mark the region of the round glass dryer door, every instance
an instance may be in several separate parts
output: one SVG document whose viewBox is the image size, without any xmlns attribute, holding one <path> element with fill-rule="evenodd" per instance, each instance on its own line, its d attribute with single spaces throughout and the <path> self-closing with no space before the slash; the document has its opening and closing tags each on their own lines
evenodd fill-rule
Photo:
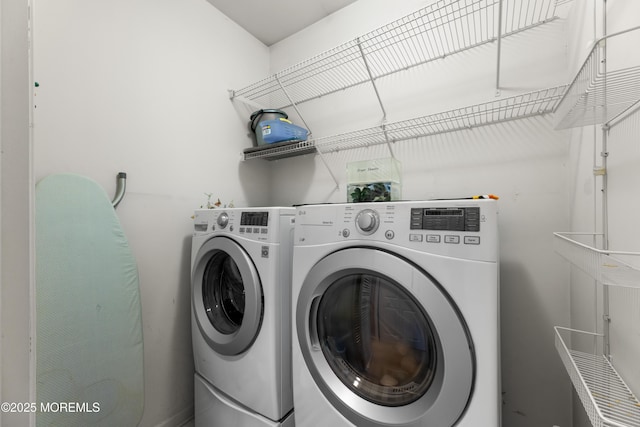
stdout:
<svg viewBox="0 0 640 427">
<path fill-rule="evenodd" d="M 296 317 L 298 340 L 307 366 L 324 395 L 345 417 L 358 426 L 400 425 L 407 426 L 436 425 L 440 427 L 453 426 L 463 413 L 471 396 L 475 372 L 471 340 L 461 315 L 441 287 L 430 275 L 411 263 L 395 255 L 372 248 L 350 248 L 331 254 L 314 266 L 303 284 L 297 303 Z"/>
<path fill-rule="evenodd" d="M 248 254 L 236 243 L 230 239 L 222 237 L 214 237 L 205 243 L 198 252 L 194 266 L 192 281 L 192 301 L 195 317 L 200 331 L 209 345 L 218 353 L 224 355 L 234 355 L 242 353 L 252 344 L 260 330 L 263 313 L 263 300 L 262 289 L 258 274 Z"/>
</svg>

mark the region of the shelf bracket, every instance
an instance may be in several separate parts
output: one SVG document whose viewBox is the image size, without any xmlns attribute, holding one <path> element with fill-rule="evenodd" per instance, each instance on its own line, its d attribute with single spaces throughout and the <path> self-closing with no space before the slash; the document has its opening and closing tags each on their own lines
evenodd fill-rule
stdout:
<svg viewBox="0 0 640 427">
<path fill-rule="evenodd" d="M 378 102 L 383 114 L 382 123 L 386 123 L 387 114 L 382 101 L 369 64 L 361 43 L 360 38 L 357 38 L 357 44 L 362 58 L 368 75 L 378 101 Z"/>
<path fill-rule="evenodd" d="M 242 96 L 237 95 L 236 96 L 234 91 L 230 90 L 229 89 L 230 98 L 232 101 L 237 100 L 248 106 L 249 106 L 256 110 L 265 109 L 266 107 L 254 101 Z"/>
<path fill-rule="evenodd" d="M 632 115 L 640 109 L 640 100 L 639 100 L 616 116 L 610 120 L 605 124 L 607 127 L 609 129 L 622 122 L 628 117 Z"/>
<path fill-rule="evenodd" d="M 390 153 L 390 156 L 395 160 L 397 160 L 393 151 L 390 139 L 388 133 L 386 129 L 386 125 L 383 123 L 381 126 L 384 136 L 386 144 Z"/>
<path fill-rule="evenodd" d="M 311 137 L 312 133 L 312 132 L 309 126 L 300 112 L 298 108 L 296 103 L 293 100 L 285 88 L 282 84 L 277 74 L 274 77 L 280 88 L 298 115 L 308 131 L 308 137 Z"/>
<path fill-rule="evenodd" d="M 324 155 L 321 150 L 317 149 L 316 153 L 317 152 L 319 156 L 325 167 L 335 183 L 336 184 L 335 189 L 339 191 L 339 182 L 329 166 Z"/>
</svg>

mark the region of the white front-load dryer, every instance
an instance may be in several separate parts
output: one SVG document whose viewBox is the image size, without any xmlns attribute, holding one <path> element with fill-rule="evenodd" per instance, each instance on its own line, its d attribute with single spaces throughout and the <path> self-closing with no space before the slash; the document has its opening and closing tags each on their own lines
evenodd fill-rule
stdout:
<svg viewBox="0 0 640 427">
<path fill-rule="evenodd" d="M 319 427 L 377 426 L 500 427 L 499 299 L 498 270 L 497 207 L 495 200 L 450 200 L 440 201 L 315 205 L 297 207 L 294 238 L 292 283 L 293 335 L 293 380 L 296 425 Z"/>
<path fill-rule="evenodd" d="M 195 363 L 195 427 L 231 427 L 293 426 L 293 405 L 291 371 L 291 323 L 290 301 L 291 255 L 295 208 L 234 208 L 230 209 L 196 210 L 194 217 L 194 231 L 192 243 L 192 338 Z"/>
</svg>

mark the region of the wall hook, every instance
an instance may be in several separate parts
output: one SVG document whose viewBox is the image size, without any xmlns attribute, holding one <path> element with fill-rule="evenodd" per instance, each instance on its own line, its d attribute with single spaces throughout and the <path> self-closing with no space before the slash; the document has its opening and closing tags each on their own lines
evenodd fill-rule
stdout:
<svg viewBox="0 0 640 427">
<path fill-rule="evenodd" d="M 120 171 L 117 176 L 117 180 L 116 193 L 112 201 L 113 208 L 116 208 L 123 198 L 125 193 L 126 187 L 126 173 Z"/>
</svg>

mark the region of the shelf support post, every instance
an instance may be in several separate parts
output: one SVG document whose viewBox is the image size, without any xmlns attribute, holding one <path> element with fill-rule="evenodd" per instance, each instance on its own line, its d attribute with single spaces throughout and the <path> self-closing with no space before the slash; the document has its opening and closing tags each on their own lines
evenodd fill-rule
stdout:
<svg viewBox="0 0 640 427">
<path fill-rule="evenodd" d="M 497 37 L 497 60 L 496 83 L 496 96 L 500 96 L 500 78 L 501 52 L 502 30 L 503 0 L 500 0 L 499 3 Z"/>
<path fill-rule="evenodd" d="M 609 246 L 608 211 L 608 174 L 607 170 L 608 142 L 609 126 L 606 124 L 602 126 L 602 150 L 601 154 L 604 173 L 602 177 L 602 201 L 603 249 L 608 250 Z M 603 313 L 604 317 L 603 328 L 603 350 L 605 356 L 609 361 L 611 357 L 610 348 L 610 313 L 609 286 L 603 285 Z M 606 42 L 601 45 L 603 59 L 601 63 L 602 69 L 604 97 L 604 117 L 607 118 L 607 107 L 608 103 L 607 98 L 607 49 Z M 603 0 L 603 35 L 607 37 L 607 0 Z"/>
</svg>

